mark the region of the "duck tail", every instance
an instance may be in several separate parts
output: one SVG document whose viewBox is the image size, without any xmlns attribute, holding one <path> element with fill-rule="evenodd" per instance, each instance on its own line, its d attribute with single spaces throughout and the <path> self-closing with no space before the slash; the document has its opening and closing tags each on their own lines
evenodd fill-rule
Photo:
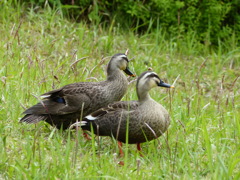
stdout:
<svg viewBox="0 0 240 180">
<path fill-rule="evenodd" d="M 41 121 L 43 121 L 47 119 L 47 117 L 43 115 L 36 115 L 32 114 L 29 114 L 25 115 L 22 119 L 21 118 L 19 122 L 21 123 L 24 122 L 30 124 L 35 124 Z"/>
</svg>

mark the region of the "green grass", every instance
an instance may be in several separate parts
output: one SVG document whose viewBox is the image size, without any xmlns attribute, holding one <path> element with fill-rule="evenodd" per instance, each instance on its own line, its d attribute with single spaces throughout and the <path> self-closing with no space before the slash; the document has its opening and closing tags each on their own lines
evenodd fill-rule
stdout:
<svg viewBox="0 0 240 180">
<path fill-rule="evenodd" d="M 219 49 L 212 50 L 209 46 L 196 42 L 194 33 L 190 33 L 177 38 L 165 40 L 165 32 L 158 31 L 142 35 L 137 35 L 128 30 L 124 31 L 114 26 L 108 29 L 101 26 L 87 25 L 82 22 L 78 23 L 70 22 L 63 18 L 60 12 L 49 9 L 27 10 L 19 6 L 15 7 L 5 4 L 0 10 L 0 34 L 1 38 L 0 45 L 0 164 L 0 179 L 77 179 L 82 178 L 93 179 L 240 179 L 240 93 L 239 89 L 240 61 L 240 50 L 233 35 L 225 42 L 219 42 Z M 39 101 L 33 96 L 38 96 L 43 93 L 70 83 L 82 81 L 96 81 L 93 77 L 100 81 L 106 79 L 104 68 L 110 58 L 106 58 L 102 65 L 100 60 L 116 53 L 124 52 L 128 47 L 130 51 L 129 58 L 135 57 L 135 60 L 131 62 L 130 67 L 137 75 L 151 67 L 166 82 L 173 83 L 179 74 L 180 76 L 175 85 L 175 90 L 169 90 L 157 88 L 151 91 L 152 98 L 164 105 L 171 115 L 171 125 L 167 133 L 157 140 L 142 144 L 144 157 L 138 156 L 135 145 L 123 145 L 126 156 L 122 158 L 118 157 L 117 143 L 109 137 L 96 138 L 89 142 L 84 139 L 81 132 L 61 132 L 42 122 L 36 125 L 20 124 L 18 122 L 25 107 L 29 107 Z M 136 100 L 135 84 L 131 84 L 124 100 Z M 83 57 L 87 57 L 72 66 L 70 65 Z M 125 166 L 119 166 L 118 161 L 124 161 Z"/>
</svg>

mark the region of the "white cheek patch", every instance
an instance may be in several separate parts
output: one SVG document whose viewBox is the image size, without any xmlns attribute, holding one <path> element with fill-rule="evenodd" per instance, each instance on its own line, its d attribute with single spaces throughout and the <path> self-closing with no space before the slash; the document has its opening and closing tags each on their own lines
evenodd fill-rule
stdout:
<svg viewBox="0 0 240 180">
<path fill-rule="evenodd" d="M 89 115 L 85 117 L 87 119 L 91 121 L 96 120 L 98 118 L 96 117 L 91 116 L 93 115 Z"/>
<path fill-rule="evenodd" d="M 151 79 L 149 83 L 149 84 L 151 88 L 157 86 L 156 83 L 157 82 L 153 79 Z"/>
</svg>

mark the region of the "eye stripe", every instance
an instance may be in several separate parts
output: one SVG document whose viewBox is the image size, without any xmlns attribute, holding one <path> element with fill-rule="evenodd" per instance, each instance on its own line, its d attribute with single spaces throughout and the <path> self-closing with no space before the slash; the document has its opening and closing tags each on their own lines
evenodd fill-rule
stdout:
<svg viewBox="0 0 240 180">
<path fill-rule="evenodd" d="M 152 72 L 148 72 L 147 70 L 147 72 L 140 74 L 142 75 L 138 78 L 141 79 L 147 79 L 149 75 L 150 76 L 154 73 Z"/>
<path fill-rule="evenodd" d="M 123 57 L 123 59 L 127 61 L 128 63 L 129 61 L 127 57 Z"/>
<path fill-rule="evenodd" d="M 117 56 L 116 57 L 126 60 L 128 63 L 129 61 L 126 55 L 124 54 L 120 54 Z"/>
<path fill-rule="evenodd" d="M 161 79 L 155 74 L 153 73 L 147 76 L 149 78 L 154 77 L 158 79 Z"/>
</svg>

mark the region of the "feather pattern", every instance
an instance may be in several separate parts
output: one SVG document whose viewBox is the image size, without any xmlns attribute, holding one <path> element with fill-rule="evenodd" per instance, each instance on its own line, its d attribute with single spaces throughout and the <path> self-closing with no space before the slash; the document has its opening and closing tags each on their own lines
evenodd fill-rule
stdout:
<svg viewBox="0 0 240 180">
<path fill-rule="evenodd" d="M 43 97 L 42 101 L 31 107 L 22 113 L 26 115 L 19 122 L 36 123 L 40 121 L 45 121 L 54 126 L 65 129 L 69 128 L 70 125 L 88 114 L 92 113 L 94 111 L 115 101 L 119 101 L 123 97 L 127 90 L 128 85 L 128 81 L 122 70 L 129 75 L 134 76 L 128 68 L 128 60 L 126 55 L 120 53 L 113 56 L 108 64 L 107 73 L 107 80 L 100 82 L 80 82 L 67 85 L 61 88 L 57 89 L 45 93 L 40 97 Z"/>
<path fill-rule="evenodd" d="M 72 127 L 80 125 L 83 130 L 91 130 L 91 127 L 93 127 L 94 133 L 101 136 L 112 136 L 118 140 L 118 141 L 132 143 L 140 143 L 152 140 L 162 135 L 167 129 L 170 123 L 169 115 L 167 111 L 163 106 L 152 99 L 148 93 L 151 88 L 158 86 L 163 82 L 154 72 L 148 71 L 141 74 L 137 82 L 137 87 L 138 101 L 122 101 L 110 104 L 109 106 L 100 109 L 92 113 L 91 112 L 91 117 L 96 119 L 89 120 L 88 116 L 84 117 L 82 122 L 73 124 Z M 163 84 L 167 85 L 166 83 Z"/>
</svg>

